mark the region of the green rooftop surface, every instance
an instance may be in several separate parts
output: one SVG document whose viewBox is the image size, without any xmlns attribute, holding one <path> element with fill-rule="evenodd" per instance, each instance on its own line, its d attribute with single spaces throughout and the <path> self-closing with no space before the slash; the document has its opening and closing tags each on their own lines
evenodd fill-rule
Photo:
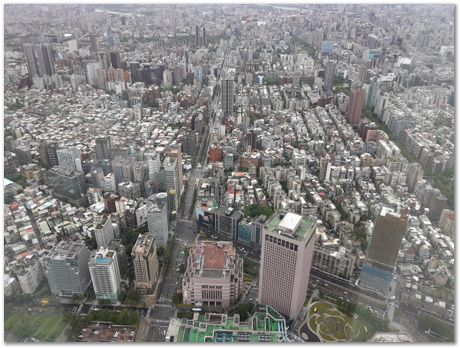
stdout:
<svg viewBox="0 0 460 348">
<path fill-rule="evenodd" d="M 233 316 L 228 316 L 223 321 L 219 322 L 219 314 L 212 314 L 212 322 L 209 322 L 209 317 L 204 315 L 200 315 L 197 320 L 182 320 L 177 339 L 177 342 L 190 342 L 194 343 L 203 342 L 287 342 L 285 319 L 271 307 L 267 306 L 262 310 L 257 312 L 248 321 L 240 323 L 236 322 Z M 253 330 L 252 324 L 253 318 L 257 321 L 257 330 Z"/>
<path fill-rule="evenodd" d="M 304 240 L 310 237 L 313 232 L 312 226 L 314 225 L 315 220 L 303 216 L 300 224 L 294 233 L 295 239 L 300 240 Z M 268 222 L 268 229 L 270 232 L 274 232 L 278 231 L 279 227 L 278 227 L 282 219 L 277 211 L 271 218 Z"/>
</svg>

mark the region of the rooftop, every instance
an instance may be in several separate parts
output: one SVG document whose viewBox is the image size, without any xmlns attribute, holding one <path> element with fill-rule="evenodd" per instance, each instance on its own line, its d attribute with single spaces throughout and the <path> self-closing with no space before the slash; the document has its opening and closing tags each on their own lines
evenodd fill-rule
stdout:
<svg viewBox="0 0 460 348">
<path fill-rule="evenodd" d="M 287 213 L 284 217 L 281 213 L 275 213 L 268 222 L 268 230 L 271 232 L 276 232 L 282 230 L 287 230 L 291 231 L 291 234 L 294 239 L 303 240 L 307 239 L 311 236 L 314 231 L 314 226 L 316 222 L 312 219 L 307 217 L 291 213 Z"/>
</svg>

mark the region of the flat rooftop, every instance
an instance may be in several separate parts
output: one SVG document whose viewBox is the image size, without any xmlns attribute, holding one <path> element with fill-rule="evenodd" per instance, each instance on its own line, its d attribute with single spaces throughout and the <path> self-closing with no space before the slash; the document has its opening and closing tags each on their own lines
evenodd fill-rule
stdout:
<svg viewBox="0 0 460 348">
<path fill-rule="evenodd" d="M 293 232 L 293 238 L 299 240 L 304 240 L 310 238 L 314 231 L 313 227 L 316 221 L 310 218 L 291 213 L 283 215 L 279 213 L 274 213 L 268 222 L 268 230 L 271 232 L 276 232 L 282 230 L 289 230 Z M 290 229 L 294 227 L 294 230 Z"/>
</svg>

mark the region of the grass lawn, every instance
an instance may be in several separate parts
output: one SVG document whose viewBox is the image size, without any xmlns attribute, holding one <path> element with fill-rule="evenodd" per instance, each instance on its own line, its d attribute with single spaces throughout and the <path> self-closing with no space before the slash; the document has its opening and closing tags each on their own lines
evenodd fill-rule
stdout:
<svg viewBox="0 0 460 348">
<path fill-rule="evenodd" d="M 358 319 L 356 320 L 338 311 L 336 307 L 331 304 L 323 302 L 316 302 L 310 307 L 309 314 L 309 325 L 313 332 L 317 334 L 323 341 L 333 341 L 337 340 L 342 341 L 366 342 L 370 335 L 364 330 L 365 323 Z"/>
<path fill-rule="evenodd" d="M 64 328 L 66 324 L 63 315 L 54 312 L 32 313 L 16 313 L 11 315 L 5 322 L 5 330 L 10 332 L 19 338 L 33 337 L 41 341 L 54 341 Z"/>
</svg>

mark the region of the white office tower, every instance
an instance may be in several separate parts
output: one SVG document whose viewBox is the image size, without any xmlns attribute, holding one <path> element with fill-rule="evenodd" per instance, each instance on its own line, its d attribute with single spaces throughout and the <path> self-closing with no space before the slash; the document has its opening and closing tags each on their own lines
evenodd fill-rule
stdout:
<svg viewBox="0 0 460 348">
<path fill-rule="evenodd" d="M 121 284 L 121 279 L 116 252 L 112 250 L 108 250 L 107 248 L 101 248 L 97 251 L 93 251 L 88 264 L 95 294 L 97 299 L 116 301 L 120 293 L 121 289 L 120 282 Z"/>
<path fill-rule="evenodd" d="M 105 217 L 105 216 L 96 221 L 95 232 L 95 236 L 98 248 L 106 248 L 113 239 L 114 237 L 114 232 L 112 224 L 110 217 Z"/>
<path fill-rule="evenodd" d="M 156 244 L 161 247 L 165 247 L 167 243 L 169 231 L 168 212 L 167 202 L 161 201 L 156 198 L 156 195 L 152 195 L 147 201 L 147 217 L 149 233 L 155 235 Z"/>
<path fill-rule="evenodd" d="M 161 161 L 160 154 L 156 152 L 152 152 L 154 153 L 147 153 L 146 155 L 148 163 L 149 179 L 151 180 L 155 179 L 158 180 L 159 175 L 161 168 Z"/>
<path fill-rule="evenodd" d="M 75 147 L 70 147 L 72 148 L 66 148 L 57 150 L 56 152 L 60 168 L 61 167 L 66 168 L 70 170 L 74 170 L 83 171 L 81 161 L 81 153 L 79 149 Z"/>
</svg>

